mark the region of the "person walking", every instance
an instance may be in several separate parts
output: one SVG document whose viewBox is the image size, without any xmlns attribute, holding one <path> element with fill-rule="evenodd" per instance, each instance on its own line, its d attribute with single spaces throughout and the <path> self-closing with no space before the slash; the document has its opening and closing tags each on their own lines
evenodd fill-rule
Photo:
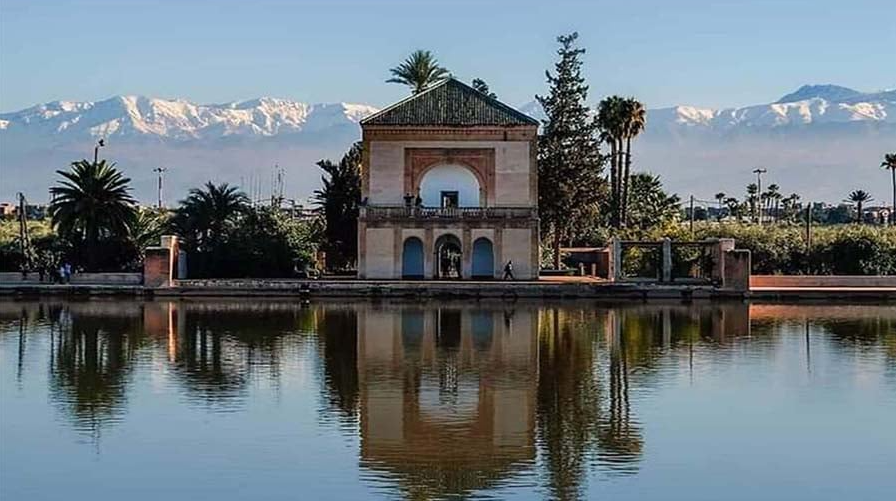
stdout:
<svg viewBox="0 0 896 501">
<path fill-rule="evenodd" d="M 513 274 L 513 269 L 512 260 L 509 260 L 506 264 L 504 268 L 504 271 L 503 280 L 515 280 L 515 278 Z"/>
<path fill-rule="evenodd" d="M 64 273 L 64 282 L 68 284 L 71 282 L 72 272 L 72 265 L 68 262 L 67 262 L 63 265 Z"/>
</svg>

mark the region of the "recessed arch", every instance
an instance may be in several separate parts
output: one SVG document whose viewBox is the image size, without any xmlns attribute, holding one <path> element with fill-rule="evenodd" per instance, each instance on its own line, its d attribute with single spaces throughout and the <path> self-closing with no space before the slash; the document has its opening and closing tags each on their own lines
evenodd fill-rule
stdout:
<svg viewBox="0 0 896 501">
<path fill-rule="evenodd" d="M 457 163 L 447 164 L 443 163 L 434 165 L 424 170 L 421 174 L 418 187 L 423 206 L 430 207 L 440 207 L 445 206 L 444 199 L 446 193 L 455 195 L 457 207 L 479 207 L 483 205 L 483 183 L 477 172 L 468 166 Z"/>
<path fill-rule="evenodd" d="M 472 277 L 483 279 L 487 278 L 489 279 L 494 277 L 494 254 L 492 241 L 485 237 L 480 237 L 474 241 L 472 249 Z"/>
<path fill-rule="evenodd" d="M 404 241 L 402 249 L 402 278 L 409 279 L 424 279 L 424 253 L 422 241 L 416 237 L 409 237 Z"/>
</svg>

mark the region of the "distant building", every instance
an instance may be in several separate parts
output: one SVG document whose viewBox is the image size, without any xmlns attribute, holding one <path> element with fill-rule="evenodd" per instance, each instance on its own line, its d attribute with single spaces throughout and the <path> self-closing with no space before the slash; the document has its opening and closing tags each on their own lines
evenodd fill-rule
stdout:
<svg viewBox="0 0 896 501">
<path fill-rule="evenodd" d="M 12 203 L 6 202 L 2 202 L 0 205 L 0 217 L 9 218 L 14 217 L 16 210 L 16 205 Z"/>
<path fill-rule="evenodd" d="M 25 211 L 26 219 L 31 220 L 38 220 L 46 218 L 48 215 L 48 205 L 29 204 L 25 206 Z M 0 205 L 0 217 L 18 217 L 19 208 L 18 204 L 7 202 L 2 202 Z"/>
<path fill-rule="evenodd" d="M 363 144 L 362 177 L 362 206 L 359 219 L 358 274 L 361 278 L 393 279 L 500 278 L 506 263 L 512 260 L 514 274 L 517 279 L 537 279 L 539 258 L 536 151 L 538 121 L 453 79 L 448 79 L 362 120 Z"/>
</svg>

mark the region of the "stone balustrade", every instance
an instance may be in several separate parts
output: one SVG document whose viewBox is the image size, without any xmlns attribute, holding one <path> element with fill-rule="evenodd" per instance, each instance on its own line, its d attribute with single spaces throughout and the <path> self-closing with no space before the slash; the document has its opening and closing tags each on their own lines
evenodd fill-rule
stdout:
<svg viewBox="0 0 896 501">
<path fill-rule="evenodd" d="M 436 207 L 379 206 L 366 206 L 360 208 L 360 218 L 367 221 L 380 220 L 405 220 L 409 219 L 430 220 L 434 219 L 459 220 L 527 219 L 537 219 L 537 209 L 533 207 L 454 207 L 450 208 Z"/>
</svg>

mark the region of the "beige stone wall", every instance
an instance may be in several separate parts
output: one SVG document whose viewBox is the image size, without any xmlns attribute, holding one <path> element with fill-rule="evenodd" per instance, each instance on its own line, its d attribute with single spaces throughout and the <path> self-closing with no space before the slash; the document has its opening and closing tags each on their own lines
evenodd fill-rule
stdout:
<svg viewBox="0 0 896 501">
<path fill-rule="evenodd" d="M 365 242 L 366 252 L 364 263 L 365 268 L 362 275 L 367 278 L 380 278 L 385 279 L 396 278 L 394 264 L 395 248 L 394 230 L 390 228 L 367 228 Z"/>
<path fill-rule="evenodd" d="M 533 249 L 532 248 L 533 239 L 532 230 L 528 229 L 517 229 L 514 228 L 502 230 L 502 240 L 501 244 L 502 252 L 502 270 L 505 263 L 509 260 L 513 261 L 514 274 L 516 279 L 533 279 L 537 278 L 537 263 L 532 262 Z"/>
<path fill-rule="evenodd" d="M 369 145 L 369 184 L 367 196 L 371 205 L 403 205 L 405 148 L 486 148 L 495 150 L 495 192 L 492 197 L 494 206 L 527 206 L 534 205 L 536 201 L 530 169 L 531 158 L 530 143 L 526 141 L 371 141 Z"/>
<path fill-rule="evenodd" d="M 504 266 L 509 259 L 513 261 L 515 278 L 526 280 L 537 279 L 537 261 L 538 257 L 537 244 L 537 228 L 480 227 L 445 224 L 436 228 L 385 226 L 387 227 L 367 228 L 361 232 L 361 247 L 365 249 L 364 259 L 360 263 L 360 276 L 369 279 L 401 279 L 403 243 L 406 239 L 413 236 L 419 238 L 423 243 L 425 278 L 432 278 L 435 266 L 434 253 L 434 245 L 441 235 L 453 235 L 461 241 L 463 255 L 462 268 L 464 278 L 470 278 L 472 271 L 472 256 L 473 244 L 478 238 L 485 237 L 491 241 L 494 255 L 494 278 L 502 278 Z"/>
</svg>

